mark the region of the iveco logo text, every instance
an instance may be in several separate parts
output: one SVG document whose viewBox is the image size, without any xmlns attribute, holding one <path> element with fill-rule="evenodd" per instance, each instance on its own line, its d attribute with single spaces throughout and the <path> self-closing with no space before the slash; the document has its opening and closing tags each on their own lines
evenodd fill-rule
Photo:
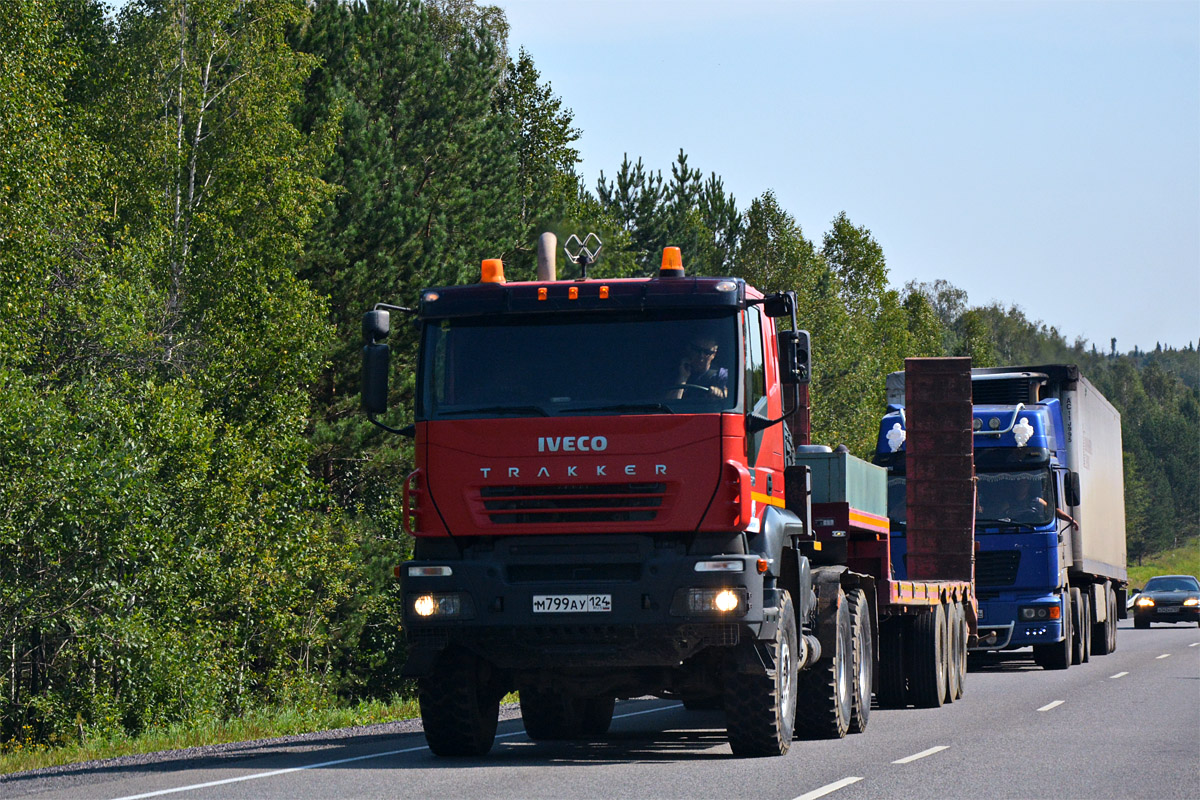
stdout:
<svg viewBox="0 0 1200 800">
<path fill-rule="evenodd" d="M 608 440 L 603 436 L 567 436 L 563 437 L 538 437 L 538 452 L 601 452 L 607 448 Z"/>
</svg>

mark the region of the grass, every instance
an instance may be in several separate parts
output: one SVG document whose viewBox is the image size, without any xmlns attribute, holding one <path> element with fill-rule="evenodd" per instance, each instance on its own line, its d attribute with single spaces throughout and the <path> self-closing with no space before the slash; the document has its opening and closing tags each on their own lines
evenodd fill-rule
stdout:
<svg viewBox="0 0 1200 800">
<path fill-rule="evenodd" d="M 289 708 L 256 710 L 236 719 L 203 721 L 196 723 L 149 730 L 135 737 L 118 737 L 53 747 L 20 740 L 5 741 L 0 749 L 0 775 L 52 766 L 206 745 L 279 737 L 338 728 L 375 724 L 418 717 L 419 711 L 415 699 L 398 697 L 388 702 L 361 702 L 354 706 L 335 708 Z"/>
<path fill-rule="evenodd" d="M 1131 564 L 1127 567 L 1130 587 L 1140 589 L 1151 576 L 1166 574 L 1183 574 L 1200 576 L 1200 539 L 1191 539 L 1178 547 L 1146 557 L 1140 566 Z"/>
</svg>

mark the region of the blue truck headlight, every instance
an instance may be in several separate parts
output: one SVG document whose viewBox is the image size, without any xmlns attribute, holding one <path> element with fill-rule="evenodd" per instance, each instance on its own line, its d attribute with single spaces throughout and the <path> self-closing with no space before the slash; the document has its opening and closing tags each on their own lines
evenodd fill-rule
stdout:
<svg viewBox="0 0 1200 800">
<path fill-rule="evenodd" d="M 1061 610 L 1059 606 L 1055 605 L 1037 605 L 1035 606 L 1021 606 L 1018 610 L 1018 615 L 1020 620 L 1025 622 L 1055 620 L 1061 619 Z"/>
</svg>

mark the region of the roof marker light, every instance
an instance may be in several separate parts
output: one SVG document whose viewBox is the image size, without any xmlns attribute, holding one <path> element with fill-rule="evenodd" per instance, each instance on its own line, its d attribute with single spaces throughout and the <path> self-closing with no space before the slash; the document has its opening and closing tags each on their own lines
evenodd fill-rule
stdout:
<svg viewBox="0 0 1200 800">
<path fill-rule="evenodd" d="M 503 263 L 501 259 L 486 259 L 482 261 L 481 270 L 481 282 L 486 283 L 495 283 L 502 284 L 506 283 L 503 267 Z"/>
<path fill-rule="evenodd" d="M 573 286 L 569 287 L 568 294 L 570 300 L 574 300 L 578 299 L 579 294 L 578 287 Z"/>
<path fill-rule="evenodd" d="M 545 301 L 548 296 L 548 291 L 546 287 L 539 287 L 537 291 L 537 296 L 539 301 Z"/>
<path fill-rule="evenodd" d="M 609 288 L 606 284 L 599 287 L 599 299 L 609 299 Z"/>
</svg>

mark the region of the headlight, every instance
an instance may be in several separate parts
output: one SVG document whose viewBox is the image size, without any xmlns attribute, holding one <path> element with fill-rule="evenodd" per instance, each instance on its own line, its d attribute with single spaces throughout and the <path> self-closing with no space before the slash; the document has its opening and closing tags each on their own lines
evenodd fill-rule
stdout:
<svg viewBox="0 0 1200 800">
<path fill-rule="evenodd" d="M 1020 620 L 1026 622 L 1050 620 L 1058 620 L 1061 616 L 1061 608 L 1056 605 L 1039 605 L 1037 606 L 1023 606 L 1019 608 L 1018 613 Z"/>
<path fill-rule="evenodd" d="M 1152 598 L 1144 596 L 1139 596 L 1135 602 L 1136 607 L 1151 607 L 1155 606 L 1155 602 Z"/>
<path fill-rule="evenodd" d="M 1200 605 L 1200 598 L 1191 597 L 1184 600 L 1182 606 L 1196 606 Z"/>
<path fill-rule="evenodd" d="M 746 588 L 696 588 L 682 590 L 687 614 L 717 614 L 741 617 L 748 611 L 748 593 Z"/>
<path fill-rule="evenodd" d="M 472 605 L 469 598 L 459 593 L 436 593 L 430 594 L 414 595 L 410 597 L 410 610 L 414 616 L 422 618 L 438 617 L 443 618 L 456 618 L 468 616 L 468 611 L 472 610 Z"/>
</svg>

